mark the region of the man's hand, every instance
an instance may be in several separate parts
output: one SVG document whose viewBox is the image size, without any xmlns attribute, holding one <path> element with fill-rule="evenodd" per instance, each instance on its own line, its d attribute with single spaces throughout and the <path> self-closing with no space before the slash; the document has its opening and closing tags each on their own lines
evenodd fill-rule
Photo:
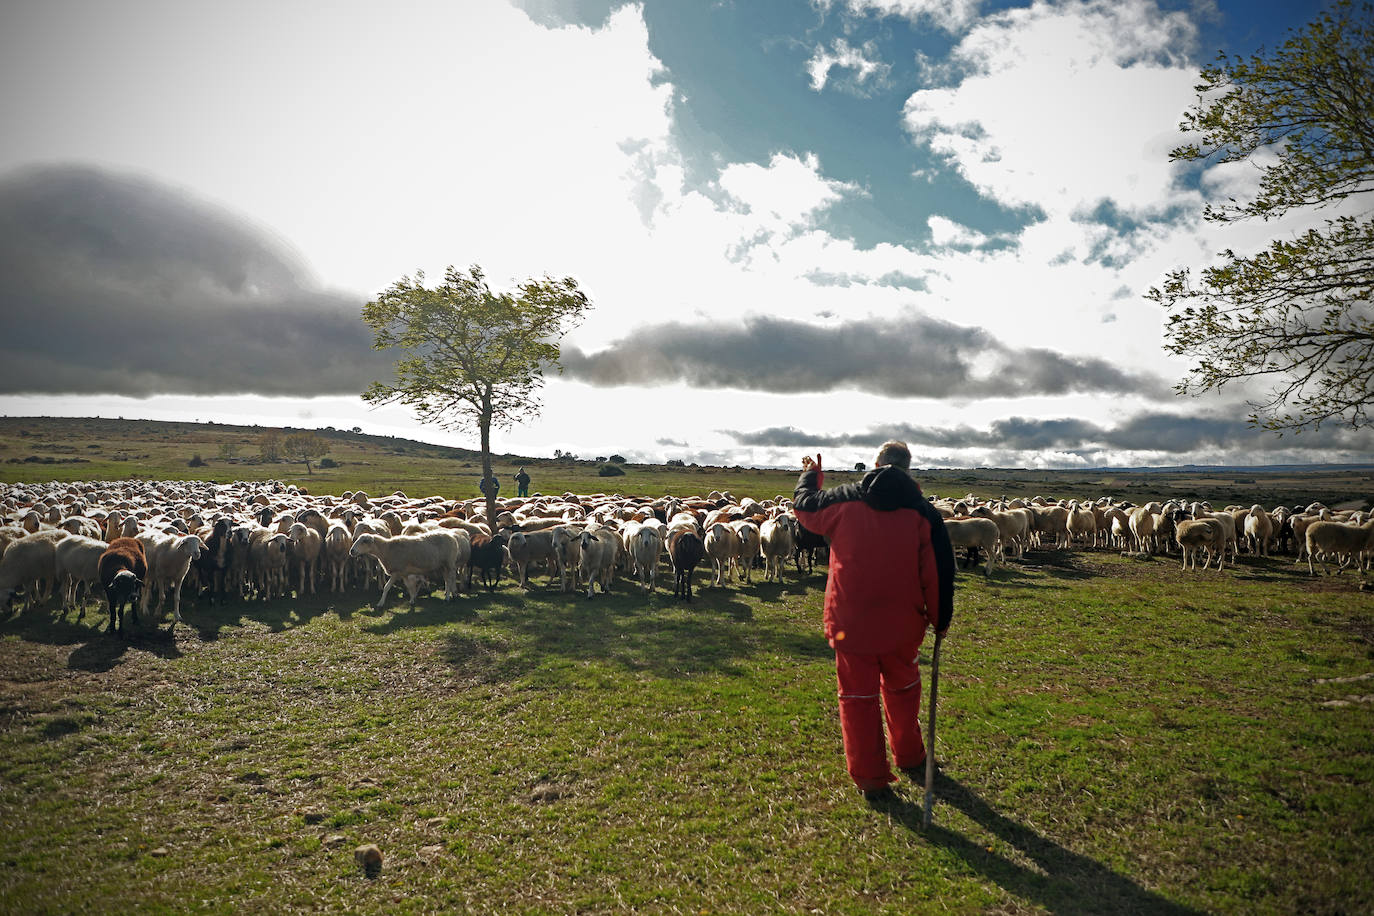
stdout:
<svg viewBox="0 0 1374 916">
<path fill-rule="evenodd" d="M 808 455 L 802 457 L 802 470 L 806 472 L 813 469 L 820 471 L 822 466 L 820 453 L 817 453 L 814 460 Z"/>
</svg>

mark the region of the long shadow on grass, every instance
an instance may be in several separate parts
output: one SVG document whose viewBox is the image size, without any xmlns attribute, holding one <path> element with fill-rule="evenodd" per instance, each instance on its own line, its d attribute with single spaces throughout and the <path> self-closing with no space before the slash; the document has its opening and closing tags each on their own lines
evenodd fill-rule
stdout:
<svg viewBox="0 0 1374 916">
<path fill-rule="evenodd" d="M 156 628 L 146 622 L 135 624 L 126 611 L 123 637 L 107 633 L 109 615 L 102 611 L 80 617 L 77 612 L 62 614 L 54 608 L 40 606 L 26 609 L 0 622 L 0 635 L 15 635 L 26 641 L 55 646 L 76 646 L 68 657 L 68 668 L 94 672 L 108 671 L 115 667 L 130 649 L 149 652 L 162 658 L 177 658 L 182 654 L 165 630 Z"/>
<path fill-rule="evenodd" d="M 897 795 L 884 808 L 894 819 L 933 844 L 945 848 L 962 858 L 967 864 L 1017 898 L 1032 902 L 1056 914 L 1120 914 L 1124 913 L 1197 914 L 1203 912 L 1171 901 L 1092 859 L 1068 849 L 1001 814 L 965 784 L 940 773 L 935 788 L 937 802 L 957 809 L 1002 841 L 1013 846 L 1043 870 L 1043 874 L 1017 864 L 974 841 L 939 824 L 939 806 L 933 811 L 936 823 L 923 830 L 921 806 Z"/>
<path fill-rule="evenodd" d="M 760 654 L 774 654 L 803 661 L 830 657 L 830 650 L 818 634 L 784 614 L 760 613 L 742 598 L 780 597 L 786 588 L 770 584 L 759 590 L 699 589 L 692 604 L 677 601 L 661 590 L 648 597 L 634 586 L 589 600 L 583 594 L 496 592 L 467 605 L 471 627 L 444 635 L 443 657 L 462 674 L 490 681 L 514 680 L 540 668 L 540 678 L 554 682 L 578 678 L 582 663 L 597 662 L 665 678 L 743 672 L 742 660 Z M 463 605 L 448 605 L 393 613 L 386 622 L 364 628 L 364 632 L 386 634 L 405 627 L 438 625 L 464 618 Z M 490 634 L 480 631 L 491 623 Z"/>
</svg>

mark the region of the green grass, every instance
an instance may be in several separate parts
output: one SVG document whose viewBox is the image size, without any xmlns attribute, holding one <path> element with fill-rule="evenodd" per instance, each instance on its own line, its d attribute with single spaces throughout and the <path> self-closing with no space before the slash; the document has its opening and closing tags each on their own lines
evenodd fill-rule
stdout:
<svg viewBox="0 0 1374 916">
<path fill-rule="evenodd" d="M 818 634 L 823 577 L 700 591 L 691 606 L 617 582 L 613 594 L 590 601 L 537 588 L 523 595 L 511 587 L 375 612 L 356 596 L 193 610 L 172 635 L 146 626 L 126 643 L 97 632 L 94 610 L 82 622 L 33 611 L 0 622 L 0 910 L 7 913 L 244 911 L 457 912 L 1237 912 L 1368 912 L 1373 906 L 1374 703 L 1326 707 L 1324 701 L 1371 692 L 1368 681 L 1329 682 L 1374 671 L 1374 602 L 1351 575 L 1311 583 L 1284 560 L 1244 560 L 1237 570 L 1183 575 L 1174 561 L 1044 552 L 994 575 L 961 575 L 955 624 L 942 652 L 938 750 L 944 764 L 931 831 L 920 830 L 921 787 L 900 783 L 895 801 L 869 808 L 843 773 L 831 654 Z M 352 863 L 353 848 L 373 841 L 387 858 L 373 880 Z"/>
</svg>

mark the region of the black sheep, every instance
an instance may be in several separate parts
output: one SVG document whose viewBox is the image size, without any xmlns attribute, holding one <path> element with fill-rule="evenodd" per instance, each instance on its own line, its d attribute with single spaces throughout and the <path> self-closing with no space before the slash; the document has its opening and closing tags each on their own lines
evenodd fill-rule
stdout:
<svg viewBox="0 0 1374 916">
<path fill-rule="evenodd" d="M 490 538 L 479 535 L 473 538 L 471 552 L 467 572 L 467 588 L 471 590 L 473 569 L 480 570 L 482 582 L 489 590 L 493 590 L 500 579 L 501 569 L 504 564 L 506 540 L 505 536 L 499 534 Z"/>
<path fill-rule="evenodd" d="M 676 572 L 674 596 L 684 598 L 690 602 L 692 598 L 691 578 L 695 568 L 704 556 L 704 543 L 693 531 L 682 532 L 672 543 L 671 552 L 673 566 Z"/>
<path fill-rule="evenodd" d="M 122 537 L 113 540 L 97 562 L 100 581 L 105 591 L 110 615 L 110 632 L 123 635 L 122 622 L 124 606 L 128 604 L 134 620 L 138 620 L 137 607 L 147 570 L 143 544 L 135 538 Z"/>
</svg>

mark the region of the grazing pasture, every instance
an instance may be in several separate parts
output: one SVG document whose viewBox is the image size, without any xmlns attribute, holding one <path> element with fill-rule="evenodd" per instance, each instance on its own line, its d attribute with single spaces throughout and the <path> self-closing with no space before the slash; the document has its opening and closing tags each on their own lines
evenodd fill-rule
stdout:
<svg viewBox="0 0 1374 916">
<path fill-rule="evenodd" d="M 955 620 L 942 660 L 936 826 L 920 830 L 920 787 L 900 782 L 895 802 L 869 809 L 843 773 L 831 656 L 818 634 L 824 573 L 712 590 L 699 577 L 691 606 L 661 590 L 647 597 L 624 578 L 593 601 L 537 583 L 528 593 L 503 587 L 373 610 L 359 595 L 183 608 L 186 625 L 144 627 L 127 641 L 97 631 L 98 614 L 60 619 L 49 609 L 21 612 L 0 623 L 0 816 L 6 828 L 0 911 L 16 913 L 92 911 L 760 911 L 1357 912 L 1374 906 L 1371 787 L 1374 782 L 1374 603 L 1352 576 L 1312 579 L 1294 572 L 1289 558 L 1246 558 L 1222 573 L 1182 574 L 1175 559 L 1134 560 L 1106 552 L 1033 552 L 984 577 L 961 574 Z M 376 842 L 386 859 L 374 879 L 353 864 L 354 847 Z"/>
<path fill-rule="evenodd" d="M 444 599 L 444 576 L 429 577 L 414 608 L 395 593 L 374 609 L 380 581 L 340 592 L 264 589 L 252 599 L 183 595 L 178 624 L 167 610 L 111 636 L 96 605 L 62 615 L 55 599 L 0 615 L 0 913 L 196 911 L 509 912 L 1356 912 L 1374 909 L 1374 804 L 1374 599 L 1358 569 L 1315 578 L 1290 555 L 1232 555 L 1223 570 L 1181 570 L 1178 555 L 1124 555 L 1104 542 L 1091 549 L 1031 549 L 960 573 L 954 622 L 942 656 L 935 826 L 921 830 L 921 787 L 902 781 L 892 801 L 866 805 L 843 770 L 832 655 L 819 634 L 825 566 L 711 587 L 707 562 L 697 568 L 692 603 L 673 598 L 665 570 L 650 594 L 624 570 L 591 600 L 536 566 L 524 591 L 509 578 Z M 645 469 L 645 495 L 727 489 L 762 498 L 789 491 L 795 475 L 777 471 L 703 476 L 684 469 Z M 1230 501 L 1362 503 L 1359 472 L 1345 471 L 1322 497 L 1250 493 Z M 1106 491 L 1085 477 L 1058 491 L 1033 478 L 1034 491 L 1089 499 Z M 381 850 L 381 868 L 360 868 L 353 852 L 371 843 Z M 329 472 L 293 479 L 320 493 L 336 492 Z M 930 491 L 951 496 L 976 489 L 941 484 L 918 472 Z M 986 495 L 1012 494 L 1008 479 L 983 482 Z M 396 489 L 382 476 L 360 481 L 375 494 Z M 301 512 L 293 528 L 336 523 Z M 642 470 L 634 465 L 614 485 L 627 489 Z"/>
</svg>

